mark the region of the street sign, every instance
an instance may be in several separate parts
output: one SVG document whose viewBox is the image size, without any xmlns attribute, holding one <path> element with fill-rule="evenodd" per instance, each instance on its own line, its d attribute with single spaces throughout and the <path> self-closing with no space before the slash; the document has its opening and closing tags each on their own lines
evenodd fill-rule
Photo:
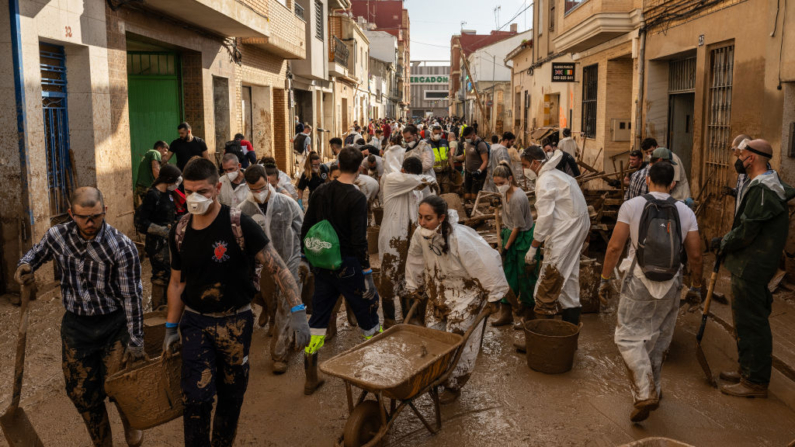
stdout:
<svg viewBox="0 0 795 447">
<path fill-rule="evenodd" d="M 552 82 L 575 82 L 575 63 L 552 63 Z"/>
</svg>

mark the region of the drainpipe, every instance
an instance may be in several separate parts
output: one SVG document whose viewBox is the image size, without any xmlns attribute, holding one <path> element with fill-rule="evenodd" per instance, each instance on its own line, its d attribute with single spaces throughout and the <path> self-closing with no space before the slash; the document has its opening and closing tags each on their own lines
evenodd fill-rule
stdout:
<svg viewBox="0 0 795 447">
<path fill-rule="evenodd" d="M 34 218 L 30 205 L 29 190 L 29 165 L 27 131 L 28 126 L 26 112 L 24 73 L 22 58 L 22 51 L 19 0 L 9 0 L 9 10 L 12 53 L 14 72 L 15 99 L 17 120 L 17 136 L 20 167 L 20 199 L 22 210 L 21 224 L 19 230 L 22 233 L 20 239 L 23 246 L 18 248 L 24 252 L 25 241 L 29 240 L 32 233 Z"/>
<path fill-rule="evenodd" d="M 642 119 L 644 96 L 645 66 L 645 55 L 646 35 L 645 22 L 639 29 L 639 37 L 640 39 L 639 46 L 638 80 L 639 88 L 636 109 L 635 140 L 634 150 L 640 147 L 642 136 Z"/>
</svg>

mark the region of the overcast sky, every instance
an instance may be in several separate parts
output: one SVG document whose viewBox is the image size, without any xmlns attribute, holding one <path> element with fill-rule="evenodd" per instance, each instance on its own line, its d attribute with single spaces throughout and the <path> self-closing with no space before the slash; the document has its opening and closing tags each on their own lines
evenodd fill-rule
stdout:
<svg viewBox="0 0 795 447">
<path fill-rule="evenodd" d="M 519 14 L 511 23 L 517 23 L 519 32 L 532 28 L 532 0 L 405 0 L 404 5 L 408 9 L 410 21 L 411 60 L 450 60 L 450 39 L 452 35 L 460 33 L 461 21 L 466 21 L 464 29 L 476 30 L 478 34 L 486 34 L 504 24 L 503 30 L 507 31 L 510 27 L 509 20 Z M 498 6 L 502 8 L 498 11 L 499 25 L 495 26 L 496 20 L 494 8 Z M 525 12 L 518 13 L 529 6 Z"/>
</svg>

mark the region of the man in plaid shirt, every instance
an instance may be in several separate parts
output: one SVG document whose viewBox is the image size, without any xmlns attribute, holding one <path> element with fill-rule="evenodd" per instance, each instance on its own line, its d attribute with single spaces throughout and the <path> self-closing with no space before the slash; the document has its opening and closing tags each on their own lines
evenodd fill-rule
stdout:
<svg viewBox="0 0 795 447">
<path fill-rule="evenodd" d="M 112 446 L 112 437 L 106 408 L 104 385 L 106 378 L 120 369 L 122 363 L 144 358 L 141 268 L 137 250 L 130 239 L 104 221 L 106 209 L 101 192 L 92 186 L 76 189 L 71 200 L 70 221 L 50 228 L 43 238 L 19 262 L 14 279 L 21 284 L 31 284 L 34 280 L 33 272 L 46 262 L 54 258 L 61 272 L 61 291 L 63 304 L 66 309 L 61 326 L 62 348 L 62 363 L 67 393 L 86 424 L 94 446 Z M 120 412 L 128 446 L 139 446 L 143 440 L 143 431 L 130 429 L 126 417 Z"/>
</svg>

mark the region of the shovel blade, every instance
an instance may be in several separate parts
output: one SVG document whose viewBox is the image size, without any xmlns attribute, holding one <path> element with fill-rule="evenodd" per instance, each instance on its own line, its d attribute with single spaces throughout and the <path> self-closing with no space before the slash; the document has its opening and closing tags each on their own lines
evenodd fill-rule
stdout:
<svg viewBox="0 0 795 447">
<path fill-rule="evenodd" d="M 700 365 L 706 376 L 708 382 L 713 388 L 717 388 L 717 383 L 712 373 L 709 365 L 700 343 L 697 343 L 696 350 L 696 356 Z"/>
<path fill-rule="evenodd" d="M 14 410 L 9 409 L 0 418 L 0 426 L 10 447 L 43 447 L 43 444 L 27 416 L 22 408 L 17 408 Z"/>
</svg>

